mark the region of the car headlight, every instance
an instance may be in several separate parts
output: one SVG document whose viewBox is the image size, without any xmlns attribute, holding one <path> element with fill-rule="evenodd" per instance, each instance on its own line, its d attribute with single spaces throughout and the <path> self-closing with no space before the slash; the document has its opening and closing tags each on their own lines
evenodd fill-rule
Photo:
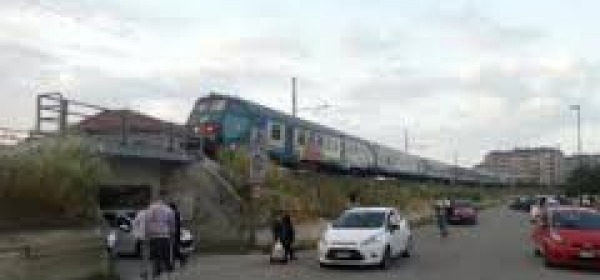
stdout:
<svg viewBox="0 0 600 280">
<path fill-rule="evenodd" d="M 370 237 L 362 242 L 361 243 L 362 246 L 366 246 L 371 245 L 373 244 L 382 242 L 382 236 L 381 234 L 377 234 Z"/>
<path fill-rule="evenodd" d="M 188 241 L 192 240 L 192 236 L 190 231 L 186 230 L 182 230 L 180 236 L 180 241 Z"/>
<path fill-rule="evenodd" d="M 107 247 L 111 249 L 114 248 L 116 241 L 116 234 L 114 232 L 110 232 L 107 237 Z"/>
</svg>

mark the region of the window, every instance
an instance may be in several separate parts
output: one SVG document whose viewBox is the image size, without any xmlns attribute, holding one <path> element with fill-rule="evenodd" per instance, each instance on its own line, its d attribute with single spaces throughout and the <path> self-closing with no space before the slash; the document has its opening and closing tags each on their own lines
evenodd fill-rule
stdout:
<svg viewBox="0 0 600 280">
<path fill-rule="evenodd" d="M 214 100 L 211 107 L 211 111 L 215 112 L 217 111 L 221 111 L 225 108 L 226 104 L 226 100 Z"/>
<path fill-rule="evenodd" d="M 196 109 L 198 112 L 202 112 L 206 110 L 208 107 L 208 103 L 204 102 L 200 103 L 198 103 Z"/>
<path fill-rule="evenodd" d="M 276 141 L 280 141 L 281 139 L 281 125 L 279 124 L 273 124 L 271 127 L 271 139 Z"/>
<path fill-rule="evenodd" d="M 297 133 L 297 144 L 300 146 L 304 146 L 306 142 L 306 135 L 305 131 L 301 130 L 298 130 Z"/>
</svg>

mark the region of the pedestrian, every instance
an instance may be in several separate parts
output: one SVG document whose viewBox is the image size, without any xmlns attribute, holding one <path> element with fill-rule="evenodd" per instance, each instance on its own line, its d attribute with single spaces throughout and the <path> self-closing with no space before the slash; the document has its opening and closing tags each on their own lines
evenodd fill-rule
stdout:
<svg viewBox="0 0 600 280">
<path fill-rule="evenodd" d="M 178 260 L 181 266 L 185 266 L 187 259 L 181 251 L 181 215 L 176 204 L 172 202 L 169 205 L 174 214 L 174 220 L 175 224 L 171 239 L 172 248 L 173 256 L 173 260 Z"/>
<path fill-rule="evenodd" d="M 538 223 L 541 216 L 545 213 L 547 204 L 547 198 L 545 197 L 540 197 L 536 204 L 532 205 L 530 214 L 531 216 L 532 223 Z"/>
<path fill-rule="evenodd" d="M 295 260 L 294 250 L 293 246 L 295 241 L 295 231 L 290 215 L 286 213 L 282 218 L 281 227 L 281 238 L 282 244 L 285 250 L 286 258 L 288 260 Z"/>
<path fill-rule="evenodd" d="M 150 247 L 150 257 L 152 260 L 153 266 L 152 277 L 157 277 L 164 272 L 172 272 L 173 270 L 171 248 L 172 250 L 171 238 L 175 229 L 175 216 L 173 210 L 167 205 L 165 203 L 162 198 L 165 195 L 162 191 L 158 199 L 154 200 L 147 209 L 145 227 L 146 238 L 148 238 Z"/>
<path fill-rule="evenodd" d="M 132 222 L 132 233 L 135 238 L 139 241 L 138 251 L 142 260 L 140 270 L 140 275 L 143 279 L 147 279 L 148 275 L 148 265 L 150 260 L 149 256 L 149 246 L 147 238 L 146 239 L 145 225 L 147 213 L 147 209 L 141 209 L 136 215 L 136 216 Z"/>
<path fill-rule="evenodd" d="M 444 200 L 437 200 L 434 206 L 434 210 L 436 221 L 437 224 L 440 232 L 440 236 L 445 238 L 448 234 L 447 223 L 447 217 L 446 215 L 447 213 Z"/>
<path fill-rule="evenodd" d="M 282 232 L 282 223 L 281 216 L 279 212 L 275 212 L 273 216 L 273 219 L 271 224 L 271 228 L 273 243 L 274 244 L 278 242 L 281 242 Z"/>
</svg>

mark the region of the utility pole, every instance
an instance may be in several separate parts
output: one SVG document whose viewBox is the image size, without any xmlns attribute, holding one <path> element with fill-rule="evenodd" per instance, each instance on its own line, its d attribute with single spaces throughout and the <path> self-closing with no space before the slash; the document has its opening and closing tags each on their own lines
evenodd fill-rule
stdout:
<svg viewBox="0 0 600 280">
<path fill-rule="evenodd" d="M 292 116 L 296 117 L 297 115 L 297 79 L 296 77 L 292 77 L 291 79 L 292 101 Z"/>
<path fill-rule="evenodd" d="M 457 181 L 458 173 L 458 153 L 456 149 L 453 152 L 453 164 L 454 166 L 453 171 L 454 169 L 453 176 L 453 185 L 456 185 Z"/>
<path fill-rule="evenodd" d="M 407 152 L 408 152 L 408 147 L 409 143 L 408 136 L 408 129 L 406 126 L 404 129 L 404 151 Z"/>
<path fill-rule="evenodd" d="M 581 130 L 581 106 L 578 104 L 574 105 L 570 105 L 570 109 L 576 111 L 577 115 L 577 153 L 579 164 L 580 169 L 582 165 L 582 151 Z"/>
</svg>

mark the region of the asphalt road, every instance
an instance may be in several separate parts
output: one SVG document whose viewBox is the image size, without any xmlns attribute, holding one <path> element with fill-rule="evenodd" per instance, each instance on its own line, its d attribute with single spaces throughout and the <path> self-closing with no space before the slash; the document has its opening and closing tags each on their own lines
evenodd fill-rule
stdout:
<svg viewBox="0 0 600 280">
<path fill-rule="evenodd" d="M 387 272 L 376 269 L 335 268 L 321 269 L 315 259 L 315 252 L 302 252 L 297 261 L 286 265 L 270 265 L 266 256 L 258 255 L 230 256 L 201 256 L 197 258 L 184 269 L 165 279 L 180 280 L 205 279 L 223 280 L 230 279 L 333 279 L 346 280 L 367 278 L 373 280 L 379 279 L 460 280 L 491 280 L 542 279 L 546 280 L 599 279 L 600 273 L 584 270 L 545 268 L 541 259 L 534 256 L 529 239 L 529 224 L 526 215 L 505 209 L 492 209 L 481 214 L 479 226 L 471 226 L 452 227 L 448 239 L 440 239 L 435 228 L 431 226 L 422 227 L 414 231 L 416 247 L 411 259 L 399 259 Z"/>
</svg>

